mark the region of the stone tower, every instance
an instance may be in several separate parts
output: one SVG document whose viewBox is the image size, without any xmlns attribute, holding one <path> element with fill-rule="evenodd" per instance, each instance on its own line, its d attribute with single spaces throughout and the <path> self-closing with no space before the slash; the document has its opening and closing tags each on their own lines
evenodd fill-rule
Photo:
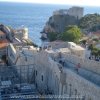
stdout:
<svg viewBox="0 0 100 100">
<path fill-rule="evenodd" d="M 84 8 L 82 7 L 71 7 L 73 8 L 69 8 L 68 11 L 68 15 L 74 16 L 79 19 L 83 17 L 84 12 Z"/>
</svg>

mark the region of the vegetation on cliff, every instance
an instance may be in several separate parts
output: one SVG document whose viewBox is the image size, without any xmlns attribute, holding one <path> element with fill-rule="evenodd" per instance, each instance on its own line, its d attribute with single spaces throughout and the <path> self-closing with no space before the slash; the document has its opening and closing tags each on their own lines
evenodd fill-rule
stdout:
<svg viewBox="0 0 100 100">
<path fill-rule="evenodd" d="M 87 29 L 89 31 L 96 31 L 100 29 L 100 15 L 98 14 L 88 14 L 86 15 L 80 19 L 79 23 L 79 27 L 82 29 Z"/>
<path fill-rule="evenodd" d="M 78 19 L 76 17 L 68 15 L 54 15 L 50 17 L 46 24 L 46 25 L 43 30 L 44 33 L 53 33 L 51 32 L 63 33 L 66 27 L 66 26 L 71 25 L 78 25 Z M 47 32 L 47 30 L 48 30 L 48 31 Z"/>
<path fill-rule="evenodd" d="M 79 42 L 79 40 L 81 37 L 82 36 L 80 28 L 77 27 L 79 26 L 73 25 L 69 25 L 66 29 L 64 33 L 62 35 L 62 40 L 67 41 L 71 41 L 77 43 Z"/>
<path fill-rule="evenodd" d="M 90 51 L 91 49 L 91 55 L 95 56 L 96 57 L 100 56 L 100 49 L 95 47 L 92 43 L 88 48 Z"/>
<path fill-rule="evenodd" d="M 71 41 L 77 43 L 79 42 L 79 40 L 81 37 L 82 36 L 81 31 L 79 27 L 75 25 L 70 25 L 66 27 L 65 31 L 61 34 L 53 33 L 54 32 L 47 34 L 50 41 L 53 41 L 59 39 L 65 41 Z"/>
<path fill-rule="evenodd" d="M 66 41 L 69 41 L 78 42 L 81 35 L 80 33 L 82 33 L 79 31 L 83 31 L 81 32 L 87 34 L 90 32 L 100 30 L 100 15 L 98 14 L 88 14 L 86 15 L 80 19 L 79 20 L 77 19 L 73 16 L 65 15 L 67 16 L 63 15 L 55 15 L 49 18 L 49 20 L 47 24 L 48 28 L 47 26 L 45 30 L 45 27 L 43 33 L 44 31 L 44 34 L 46 29 L 47 36 L 50 41 L 53 41 L 59 39 Z M 70 27 L 68 26 L 71 25 Z M 47 31 L 48 29 L 48 33 Z"/>
<path fill-rule="evenodd" d="M 57 38 L 57 33 L 50 32 L 52 33 L 47 34 L 47 38 L 48 37 L 50 41 L 55 41 Z"/>
</svg>

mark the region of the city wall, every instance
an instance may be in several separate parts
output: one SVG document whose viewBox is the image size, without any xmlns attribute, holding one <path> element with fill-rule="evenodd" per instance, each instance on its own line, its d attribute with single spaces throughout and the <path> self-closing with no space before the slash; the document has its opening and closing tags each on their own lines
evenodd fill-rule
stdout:
<svg viewBox="0 0 100 100">
<path fill-rule="evenodd" d="M 75 55 L 69 54 L 65 53 L 67 54 L 62 54 L 62 57 L 65 58 L 65 61 L 68 62 L 72 63 L 74 66 L 74 67 L 77 66 L 77 65 L 79 62 L 81 67 L 96 73 L 99 74 L 100 74 L 100 62 L 99 62 L 92 60 L 82 58 Z"/>
<path fill-rule="evenodd" d="M 37 63 L 39 64 L 35 64 L 39 66 L 37 66 L 38 75 L 37 76 L 39 77 L 36 77 L 36 81 L 39 87 L 40 91 L 42 86 L 42 92 L 44 89 L 47 94 L 48 90 L 50 92 L 53 94 L 65 95 L 64 94 L 71 96 L 79 96 L 80 98 L 80 100 L 82 100 L 83 97 L 84 99 L 85 100 L 98 100 L 100 97 L 100 87 L 99 87 L 85 79 L 68 69 L 63 67 L 56 62 L 54 61 L 50 58 L 48 60 L 48 55 L 45 55 L 45 51 L 44 53 L 40 53 L 38 57 L 36 55 L 37 59 Z M 43 75 L 44 79 L 44 81 L 41 80 L 41 75 Z M 42 58 L 43 56 L 43 60 Z M 38 63 L 39 61 L 40 63 Z"/>
<path fill-rule="evenodd" d="M 70 96 L 79 96 L 80 98 L 80 100 L 82 100 L 83 97 L 84 99 L 85 100 L 99 100 L 100 96 L 100 87 L 97 86 L 85 79 L 68 69 L 63 67 L 56 62 L 51 59 L 45 51 L 33 54 L 33 59 L 29 59 L 29 61 L 33 61 L 31 63 L 33 62 L 33 65 L 31 71 L 29 73 L 31 72 L 30 76 L 29 74 L 23 75 L 23 77 L 29 75 L 30 79 L 36 86 L 38 90 L 41 94 L 49 93 L 57 95 L 61 95 L 66 94 Z M 77 59 L 72 56 L 68 55 L 63 55 L 68 58 L 69 61 L 73 61 L 73 63 L 78 63 L 79 59 L 77 57 Z M 23 74 L 28 72 L 28 69 L 27 69 L 29 62 L 27 62 L 26 65 L 26 67 L 23 67 Z M 24 59 L 25 61 L 25 58 Z M 76 60 L 73 60 L 74 59 Z M 27 70 L 24 70 L 25 69 Z M 19 72 L 20 74 L 20 71 Z"/>
<path fill-rule="evenodd" d="M 66 91 L 65 89 L 66 92 L 64 93 L 68 93 L 68 86 L 70 88 L 69 93 L 70 91 L 71 95 L 76 95 L 83 96 L 85 100 L 99 100 L 100 96 L 100 87 L 99 87 L 95 85 L 83 78 L 71 71 L 67 69 L 64 69 L 64 70 L 66 74 L 66 86 L 65 84 L 66 88 L 65 87 Z"/>
</svg>

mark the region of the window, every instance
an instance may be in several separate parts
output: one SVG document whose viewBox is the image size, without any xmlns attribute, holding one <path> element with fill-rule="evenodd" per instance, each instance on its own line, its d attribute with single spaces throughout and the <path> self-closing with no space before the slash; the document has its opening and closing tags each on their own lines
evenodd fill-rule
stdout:
<svg viewBox="0 0 100 100">
<path fill-rule="evenodd" d="M 37 70 L 36 72 L 36 77 L 37 75 Z"/>
<path fill-rule="evenodd" d="M 41 77 L 41 78 L 43 82 L 43 74 Z"/>
<path fill-rule="evenodd" d="M 77 89 L 75 89 L 75 95 L 77 95 Z"/>
<path fill-rule="evenodd" d="M 25 57 L 25 61 L 27 61 L 27 57 Z"/>
<path fill-rule="evenodd" d="M 12 59 L 15 59 L 14 55 L 11 53 L 10 52 L 10 57 L 12 57 Z"/>
</svg>

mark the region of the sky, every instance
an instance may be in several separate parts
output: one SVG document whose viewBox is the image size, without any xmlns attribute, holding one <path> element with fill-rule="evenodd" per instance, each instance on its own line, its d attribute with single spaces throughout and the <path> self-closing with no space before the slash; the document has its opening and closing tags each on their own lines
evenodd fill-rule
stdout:
<svg viewBox="0 0 100 100">
<path fill-rule="evenodd" d="M 87 6 L 99 6 L 100 8 L 100 0 L 0 0 L 1 1 L 5 1 L 9 2 L 7 1 L 14 2 L 24 2 L 33 3 L 37 3 L 50 4 L 60 4 L 73 5 Z"/>
</svg>

